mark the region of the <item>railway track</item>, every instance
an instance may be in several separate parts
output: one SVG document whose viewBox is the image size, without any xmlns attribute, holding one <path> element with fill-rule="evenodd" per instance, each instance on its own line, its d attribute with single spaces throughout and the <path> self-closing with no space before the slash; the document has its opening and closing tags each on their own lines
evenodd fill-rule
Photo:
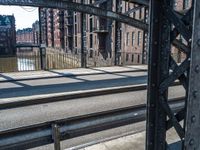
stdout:
<svg viewBox="0 0 200 150">
<path fill-rule="evenodd" d="M 60 146 L 60 141 L 77 137 L 82 136 L 88 134 L 97 132 L 130 124 L 139 122 L 145 120 L 146 112 L 146 104 L 129 107 L 117 109 L 96 113 L 75 117 L 62 119 L 60 120 L 55 120 L 48 122 L 26 126 L 8 130 L 1 131 L 0 136 L 0 150 L 13 149 L 26 149 L 44 145 L 47 144 L 54 143 L 56 149 Z M 170 100 L 170 105 L 175 112 L 180 111 L 184 106 L 183 96 L 182 98 L 176 98 Z"/>
</svg>

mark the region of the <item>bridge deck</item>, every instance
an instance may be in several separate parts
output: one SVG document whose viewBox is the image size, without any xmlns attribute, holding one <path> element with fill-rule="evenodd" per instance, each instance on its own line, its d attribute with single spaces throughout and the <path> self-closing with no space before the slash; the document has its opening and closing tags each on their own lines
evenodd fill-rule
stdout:
<svg viewBox="0 0 200 150">
<path fill-rule="evenodd" d="M 131 66 L 127 67 L 107 67 L 103 68 L 81 69 L 62 70 L 42 71 L 29 72 L 9 73 L 4 73 L 0 74 L 0 82 L 2 82 L 0 85 L 0 96 L 1 102 L 4 100 L 9 101 L 15 99 L 22 99 L 22 97 L 34 97 L 53 94 L 58 93 L 80 91 L 96 89 L 107 88 L 121 86 L 140 84 L 146 83 L 147 77 L 147 72 L 143 70 L 139 70 L 138 68 L 143 68 L 144 70 L 145 66 Z"/>
<path fill-rule="evenodd" d="M 86 147 L 82 148 L 78 149 L 76 147 L 76 150 L 145 150 L 145 136 L 146 132 L 145 131 L 141 131 L 143 132 L 140 132 L 132 134 L 117 138 L 117 137 L 107 141 L 92 145 Z M 178 141 L 178 137 L 174 130 L 170 130 L 170 132 L 168 132 L 168 135 L 169 143 L 167 143 L 172 145 L 169 145 L 169 150 L 177 150 L 180 145 Z M 75 150 L 75 148 L 71 148 L 69 149 L 64 149 L 67 150 Z M 145 130 L 144 128 L 143 130 Z"/>
<path fill-rule="evenodd" d="M 0 73 L 0 82 L 22 80 L 36 79 L 47 78 L 55 78 L 63 76 L 68 76 L 87 75 L 96 74 L 113 73 L 134 71 L 147 70 L 147 65 L 132 65 L 130 66 L 126 66 L 122 67 L 118 66 L 110 67 L 89 68 L 85 68 L 67 69 L 60 70 L 42 71 L 36 71 L 18 72 L 4 73 Z"/>
</svg>

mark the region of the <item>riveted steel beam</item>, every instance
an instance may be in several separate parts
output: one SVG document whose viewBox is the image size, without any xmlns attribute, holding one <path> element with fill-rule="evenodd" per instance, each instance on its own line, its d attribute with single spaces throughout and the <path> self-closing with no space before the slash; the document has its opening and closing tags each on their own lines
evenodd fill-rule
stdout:
<svg viewBox="0 0 200 150">
<path fill-rule="evenodd" d="M 191 48 L 191 61 L 190 66 L 189 85 L 188 91 L 187 108 L 186 123 L 186 127 L 185 132 L 186 130 L 185 139 L 185 143 L 184 145 L 186 150 L 199 150 L 200 148 L 200 137 L 199 139 L 200 133 L 200 124 L 199 126 L 200 118 L 200 69 L 200 21 L 200 1 L 198 0 L 194 0 L 194 6 L 193 25 L 192 41 Z"/>
<path fill-rule="evenodd" d="M 171 49 L 170 40 L 170 36 L 171 24 L 167 19 L 164 14 L 164 0 L 151 0 L 150 3 L 151 6 L 150 11 L 149 42 L 149 57 L 148 80 L 147 111 L 147 121 L 146 144 L 146 150 L 166 150 L 166 126 L 167 114 L 165 110 L 163 109 L 162 105 L 163 99 L 166 100 L 168 96 L 168 89 L 165 89 L 162 93 L 158 90 L 160 84 L 164 80 L 169 77 L 169 69 L 170 47 Z M 170 1 L 167 2 L 169 6 Z"/>
<path fill-rule="evenodd" d="M 98 16 L 104 17 L 116 20 L 120 22 L 122 22 L 140 29 L 147 31 L 148 29 L 148 25 L 145 23 L 139 20 L 129 17 L 125 15 L 119 14 L 112 11 L 106 10 L 96 7 L 89 5 L 72 2 L 66 1 L 48 0 L 0 0 L 0 5 L 14 5 L 25 6 L 40 7 L 44 7 L 62 9 L 72 10 L 75 11 L 85 13 Z"/>
</svg>

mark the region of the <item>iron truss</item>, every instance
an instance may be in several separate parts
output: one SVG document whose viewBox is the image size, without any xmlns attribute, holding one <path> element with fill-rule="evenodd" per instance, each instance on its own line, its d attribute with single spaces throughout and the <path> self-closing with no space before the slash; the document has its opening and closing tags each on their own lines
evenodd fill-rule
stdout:
<svg viewBox="0 0 200 150">
<path fill-rule="evenodd" d="M 150 3 L 151 7 L 150 14 L 150 24 L 149 28 L 150 32 L 149 57 L 149 71 L 148 90 L 147 119 L 146 150 L 164 150 L 168 148 L 168 142 L 167 131 L 173 127 L 180 139 L 180 149 L 193 150 L 200 150 L 200 126 L 199 121 L 200 91 L 200 74 L 200 49 L 200 0 L 194 0 L 190 9 L 181 14 L 175 11 L 173 7 L 174 2 L 171 0 L 151 0 Z M 169 87 L 175 80 L 179 80 L 186 92 L 185 105 L 184 109 L 175 114 L 172 111 L 168 103 L 168 91 Z M 172 45 L 178 47 L 186 56 L 185 60 L 181 64 L 177 64 L 171 55 Z M 182 41 L 177 38 L 181 36 L 185 39 Z"/>
<path fill-rule="evenodd" d="M 149 33 L 149 62 L 148 89 L 147 114 L 146 150 L 165 150 L 169 146 L 167 133 L 169 129 L 174 128 L 180 139 L 180 149 L 193 150 L 200 150 L 200 110 L 199 112 L 200 104 L 200 83 L 197 81 L 200 81 L 200 49 L 200 0 L 193 0 L 192 7 L 179 13 L 173 8 L 174 0 L 129 0 L 129 2 L 133 2 L 145 6 L 145 7 L 150 6 Z M 126 23 L 140 29 L 147 31 L 148 25 L 142 21 L 127 16 L 123 14 L 114 12 L 110 10 L 104 10 L 100 8 L 89 5 L 71 2 L 68 0 L 64 1 L 50 0 L 0 0 L 0 5 L 17 5 L 26 6 L 45 7 L 72 10 L 108 18 L 116 20 L 116 21 Z M 178 79 L 185 89 L 185 107 L 178 112 L 174 113 L 168 103 L 168 92 L 169 86 L 173 84 Z M 172 46 L 177 47 L 180 51 L 186 55 L 185 60 L 178 64 L 171 55 Z M 59 135 L 56 123 L 52 128 L 53 138 L 56 146 L 59 142 Z M 180 40 L 181 36 L 184 40 Z"/>
<path fill-rule="evenodd" d="M 62 9 L 71 10 L 84 13 L 98 16 L 108 18 L 121 22 L 125 23 L 140 29 L 147 31 L 148 29 L 148 25 L 142 21 L 127 16 L 123 14 L 117 13 L 110 10 L 100 9 L 102 8 L 95 7 L 92 5 L 83 4 L 83 3 L 72 2 L 69 0 L 62 1 L 62 0 L 21 0 L 0 0 L 0 5 L 16 5 L 25 6 L 40 7 L 44 7 Z"/>
</svg>

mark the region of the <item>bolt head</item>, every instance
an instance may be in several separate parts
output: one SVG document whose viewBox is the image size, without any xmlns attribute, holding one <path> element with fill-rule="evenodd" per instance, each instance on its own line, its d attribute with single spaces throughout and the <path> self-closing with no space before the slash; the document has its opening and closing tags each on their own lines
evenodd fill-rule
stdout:
<svg viewBox="0 0 200 150">
<path fill-rule="evenodd" d="M 198 73 L 200 72 L 200 68 L 198 64 L 195 68 L 195 72 Z"/>
<path fill-rule="evenodd" d="M 197 44 L 199 47 L 200 45 L 200 39 L 198 39 Z"/>
<path fill-rule="evenodd" d="M 194 90 L 196 91 L 193 91 L 193 97 L 196 98 L 198 94 L 198 91 Z"/>
<path fill-rule="evenodd" d="M 194 139 L 192 139 L 189 141 L 189 145 L 192 145 L 190 146 L 194 145 L 194 141 L 195 143 Z"/>
<path fill-rule="evenodd" d="M 194 116 L 191 117 L 191 121 L 192 123 L 196 122 L 196 117 Z"/>
</svg>

